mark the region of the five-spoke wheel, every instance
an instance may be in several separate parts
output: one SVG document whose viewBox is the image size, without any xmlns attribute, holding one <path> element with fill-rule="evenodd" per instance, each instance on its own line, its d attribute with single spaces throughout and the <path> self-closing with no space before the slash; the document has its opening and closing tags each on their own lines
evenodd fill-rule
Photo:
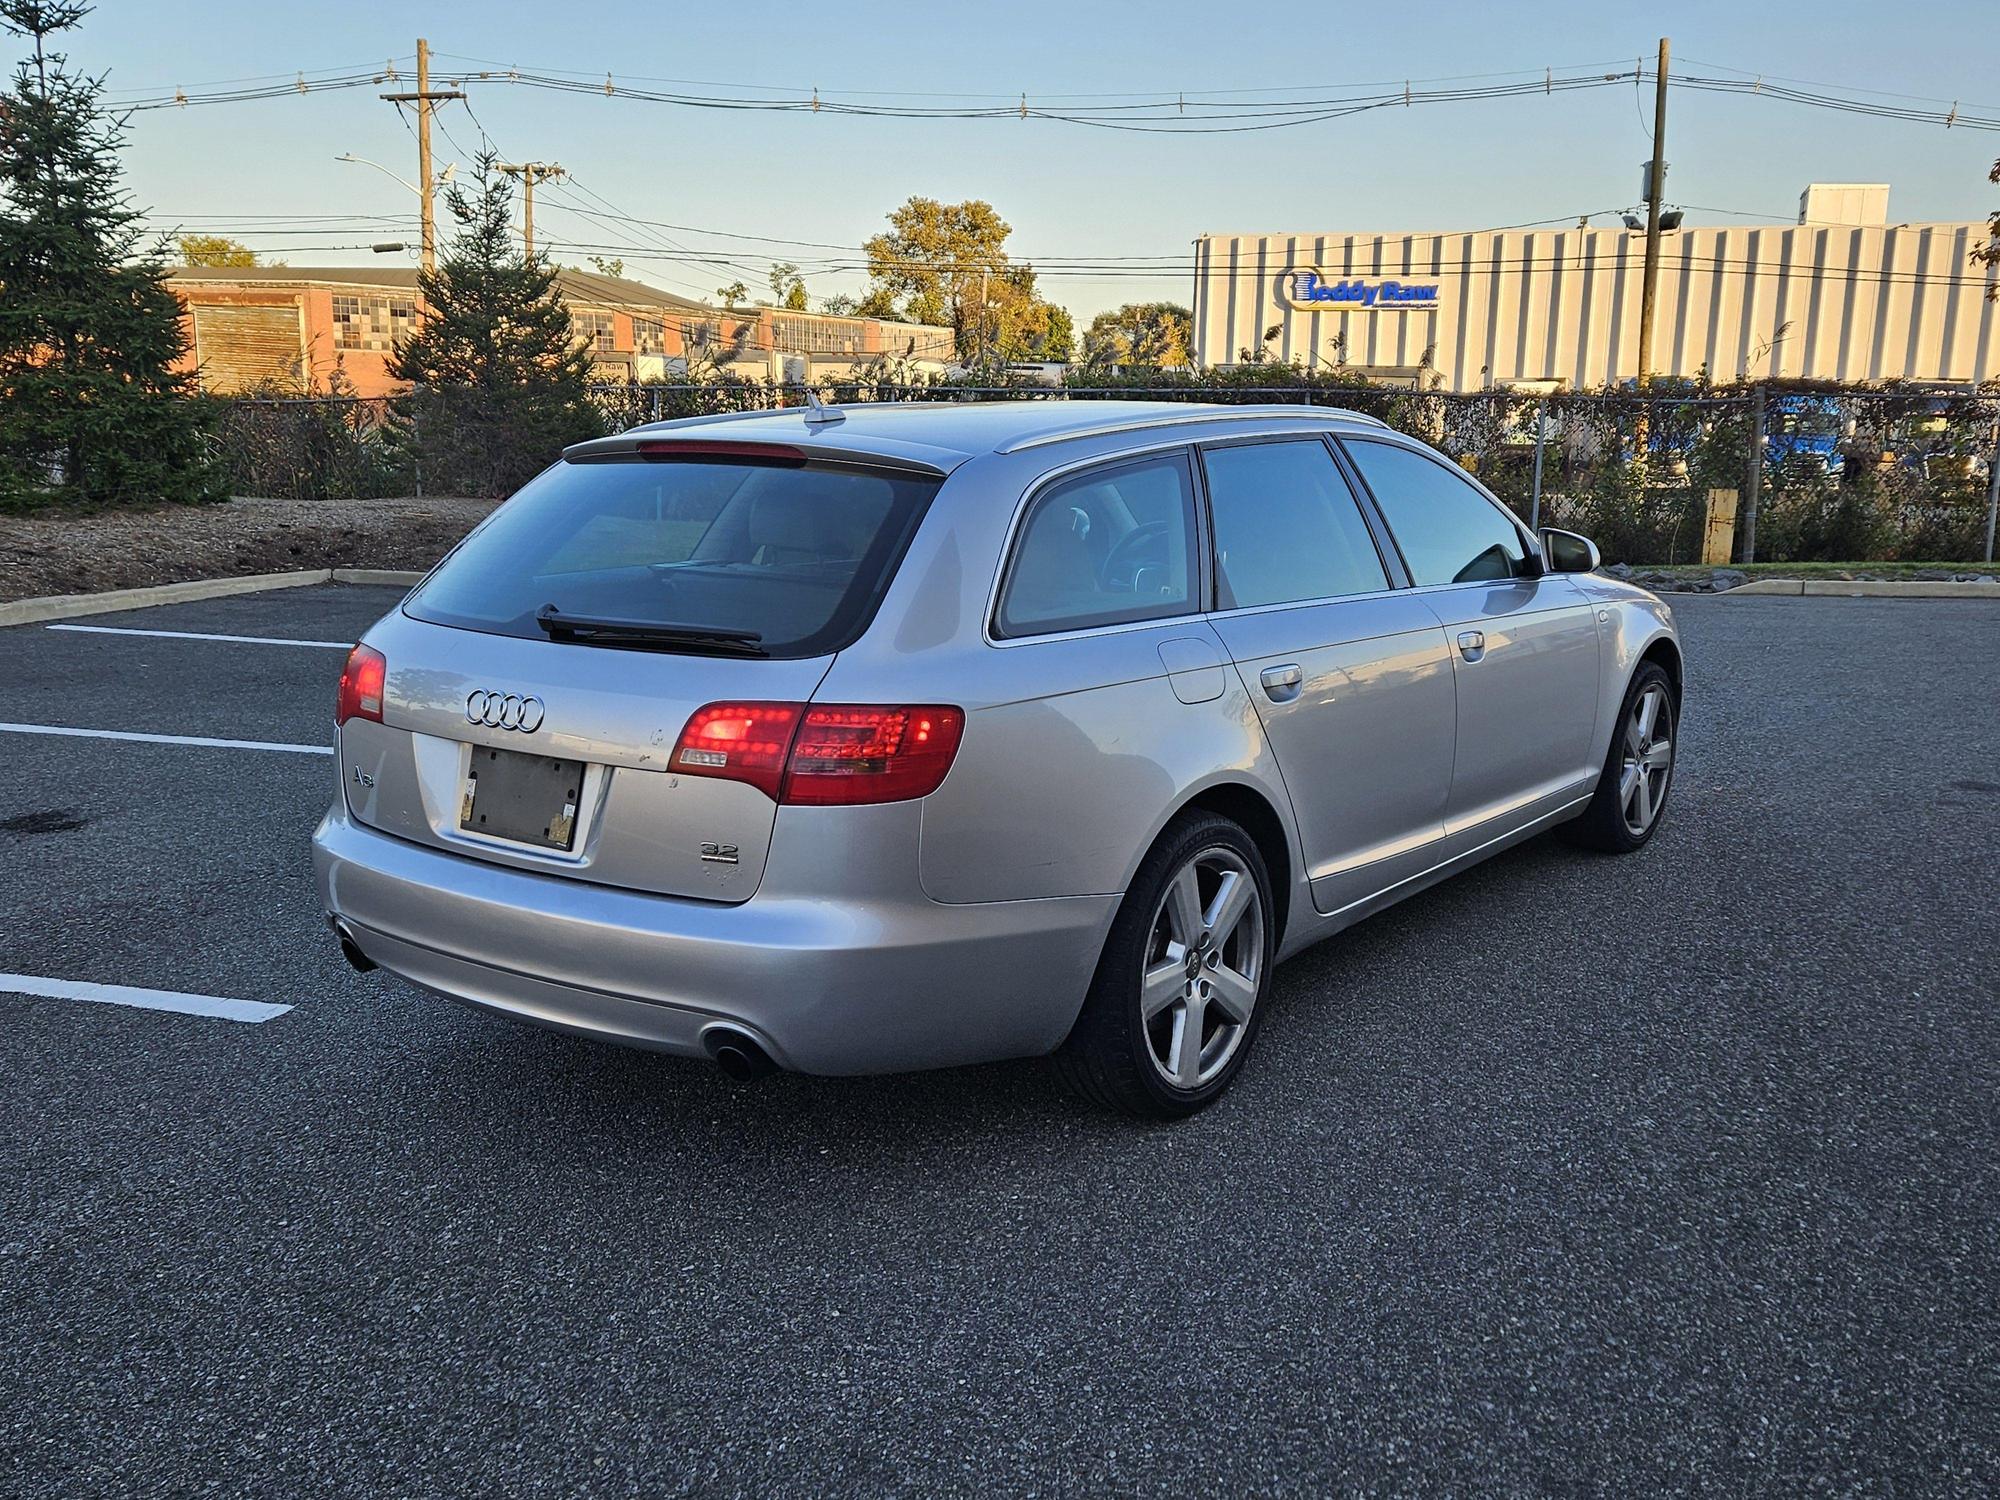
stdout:
<svg viewBox="0 0 2000 1500">
<path fill-rule="evenodd" d="M 1160 898 L 1152 925 L 1140 1001 L 1149 1054 L 1162 1079 L 1180 1089 L 1192 1089 L 1214 1078 L 1229 1062 L 1244 1039 L 1257 1000 L 1264 959 L 1264 907 L 1258 883 L 1243 857 L 1227 845 L 1216 845 L 1186 858 Z"/>
<path fill-rule="evenodd" d="M 1663 808 L 1673 765 L 1673 711 L 1665 685 L 1650 682 L 1638 695 L 1624 722 L 1618 803 L 1627 829 L 1635 838 L 1644 838 Z"/>
<path fill-rule="evenodd" d="M 1090 993 L 1057 1061 L 1067 1079 L 1087 1099 L 1158 1119 L 1191 1114 L 1219 1096 L 1242 1065 L 1262 1018 L 1278 924 L 1264 855 L 1243 826 L 1210 812 L 1190 811 L 1173 820 L 1141 862 L 1111 929 Z"/>
<path fill-rule="evenodd" d="M 1649 841 L 1659 827 L 1672 784 L 1675 762 L 1675 727 L 1679 701 L 1674 682 L 1660 662 L 1651 659 L 1639 665 L 1627 689 L 1596 791 L 1583 814 L 1564 828 L 1573 843 L 1618 854 L 1635 851 Z"/>
</svg>

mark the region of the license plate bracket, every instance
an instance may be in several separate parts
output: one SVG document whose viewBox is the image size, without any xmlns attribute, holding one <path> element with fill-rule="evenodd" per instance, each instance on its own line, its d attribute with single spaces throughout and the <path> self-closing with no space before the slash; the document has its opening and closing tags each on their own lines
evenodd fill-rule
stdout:
<svg viewBox="0 0 2000 1500">
<path fill-rule="evenodd" d="M 458 826 L 462 831 L 563 852 L 573 849 L 585 764 L 577 761 L 475 745 L 471 749 L 462 791 Z"/>
</svg>

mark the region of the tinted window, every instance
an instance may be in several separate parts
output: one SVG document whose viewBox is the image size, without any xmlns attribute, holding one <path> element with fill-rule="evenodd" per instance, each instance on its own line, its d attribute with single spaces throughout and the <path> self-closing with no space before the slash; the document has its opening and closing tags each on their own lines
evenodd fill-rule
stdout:
<svg viewBox="0 0 2000 1500">
<path fill-rule="evenodd" d="M 1035 498 L 1019 531 L 1000 612 L 1002 634 L 1024 635 L 1185 614 L 1193 608 L 1194 510 L 1186 456 L 1178 454 L 1110 469 L 1095 470 L 1054 484 Z"/>
<path fill-rule="evenodd" d="M 1411 450 L 1377 442 L 1351 441 L 1346 445 L 1384 516 L 1416 585 L 1510 578 L 1520 574 L 1526 553 L 1520 532 L 1494 504 L 1450 466 Z"/>
<path fill-rule="evenodd" d="M 915 476 L 785 463 L 621 460 L 557 464 L 526 486 L 463 544 L 405 606 L 412 616 L 442 624 L 541 639 L 534 614 L 546 604 L 567 615 L 757 632 L 763 651 L 780 656 L 815 655 L 851 641 L 872 609 L 914 521 L 940 481 Z"/>
<path fill-rule="evenodd" d="M 1388 579 L 1356 502 L 1325 444 L 1315 439 L 1204 449 L 1217 561 L 1217 604 L 1224 609 L 1331 597 L 1385 589 Z"/>
</svg>

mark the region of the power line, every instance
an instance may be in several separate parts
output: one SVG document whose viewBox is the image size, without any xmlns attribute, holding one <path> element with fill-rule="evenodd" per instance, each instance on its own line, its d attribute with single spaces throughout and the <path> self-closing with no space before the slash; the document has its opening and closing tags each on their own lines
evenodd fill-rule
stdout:
<svg viewBox="0 0 2000 1500">
<path fill-rule="evenodd" d="M 1984 287 L 1995 281 L 1996 271 L 1973 276 L 1850 267 L 1803 268 L 1782 262 L 1668 251 L 1667 264 L 1797 280 L 1801 282 L 1847 280 L 1916 285 Z M 1602 253 L 1586 258 L 1574 250 L 1556 255 L 1507 255 L 1472 258 L 1443 257 L 1438 264 L 1358 268 L 1341 274 L 1362 276 L 1439 277 L 1479 271 L 1517 271 L 1523 274 L 1548 274 L 1617 264 L 1624 256 Z M 1037 278 L 1109 280 L 1194 276 L 1206 280 L 1263 279 L 1273 271 L 1212 265 L 1192 268 L 1184 260 L 1152 266 L 1070 266 L 1040 262 L 1009 262 L 1006 269 L 1032 270 Z M 654 247 L 614 242 L 562 241 L 566 248 L 583 251 L 640 254 L 651 252 Z M 869 268 L 865 261 L 822 264 L 813 274 L 865 273 Z M 930 262 L 907 262 L 908 267 L 930 271 L 948 271 L 954 268 Z"/>
<path fill-rule="evenodd" d="M 1479 73 L 1436 76 L 1413 80 L 1387 79 L 1333 83 L 1274 85 L 1182 91 L 1186 98 L 1201 98 L 1299 92 L 1308 88 L 1341 88 L 1402 87 L 1405 82 L 1437 83 L 1501 77 L 1541 77 L 1548 69 L 1541 67 Z M 684 87 L 755 90 L 802 95 L 816 91 L 816 86 L 802 83 L 776 84 L 677 78 L 630 74 L 630 82 L 671 84 Z M 852 97 L 943 98 L 984 101 L 1013 110 L 1014 93 L 952 91 L 839 89 L 833 92 Z M 1046 103 L 1074 100 L 1146 99 L 1153 94 L 1143 91 L 1037 94 Z M 465 62 L 518 74 L 518 65 L 503 60 L 460 54 L 436 53 Z M 539 72 L 597 81 L 599 71 L 541 67 Z M 1620 66 L 1622 59 L 1604 63 L 1561 65 L 1564 72 Z"/>
<path fill-rule="evenodd" d="M 1221 134 L 1291 128 L 1388 108 L 1576 92 L 1645 81 L 1643 61 L 1630 68 L 1542 70 L 1540 74 L 1502 73 L 1384 84 L 1328 86 L 1356 92 L 1289 90 L 1280 98 L 1247 98 L 1262 91 L 1187 91 L 1098 95 L 946 95 L 786 90 L 763 85 L 671 84 L 661 88 L 634 74 L 621 84 L 610 70 L 599 79 L 568 70 L 471 70 L 451 83 L 511 86 L 711 110 L 824 114 L 926 120 L 1040 119 L 1104 129 L 1173 134 Z M 2000 130 L 2000 109 L 1936 100 L 1763 76 L 1681 75 L 1669 79 L 1669 88 L 1759 97 L 1869 117 L 1987 132 Z M 264 76 L 228 85 L 127 98 L 117 106 L 127 112 L 257 100 L 378 85 L 401 74 L 392 67 L 368 72 L 330 71 Z M 948 104 L 884 102 L 901 99 L 956 99 Z M 699 92 L 704 88 L 730 88 L 757 92 Z"/>
</svg>

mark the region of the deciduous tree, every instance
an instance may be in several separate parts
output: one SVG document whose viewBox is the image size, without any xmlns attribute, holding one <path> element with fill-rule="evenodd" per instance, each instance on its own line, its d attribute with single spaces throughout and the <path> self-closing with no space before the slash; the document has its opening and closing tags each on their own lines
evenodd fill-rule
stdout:
<svg viewBox="0 0 2000 1500">
<path fill-rule="evenodd" d="M 889 230 L 864 242 L 871 285 L 858 310 L 867 314 L 953 327 L 961 359 L 987 363 L 1024 358 L 1068 359 L 1075 331 L 1068 313 L 1040 297 L 1031 265 L 1010 261 L 1004 245 L 1012 229 L 988 203 L 976 199 L 954 204 L 914 196 L 889 215 Z"/>
<path fill-rule="evenodd" d="M 1192 315 L 1186 307 L 1170 302 L 1129 304 L 1096 315 L 1084 337 L 1083 360 L 1091 366 L 1132 365 L 1159 367 L 1181 367 L 1187 364 Z"/>
<path fill-rule="evenodd" d="M 235 240 L 216 235 L 181 235 L 177 242 L 181 263 L 187 267 L 234 268 L 256 267 L 260 262 L 257 252 Z"/>
<path fill-rule="evenodd" d="M 790 311 L 807 311 L 809 304 L 805 285 L 796 263 L 780 262 L 772 265 L 769 277 L 769 283 L 780 306 Z"/>
</svg>

